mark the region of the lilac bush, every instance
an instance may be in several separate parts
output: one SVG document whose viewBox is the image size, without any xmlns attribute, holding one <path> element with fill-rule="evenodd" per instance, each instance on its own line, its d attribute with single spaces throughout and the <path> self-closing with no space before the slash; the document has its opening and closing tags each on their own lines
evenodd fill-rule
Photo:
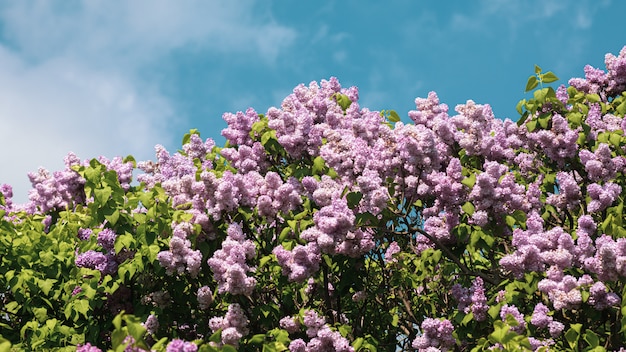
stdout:
<svg viewBox="0 0 626 352">
<path fill-rule="evenodd" d="M 469 100 L 451 109 L 433 92 L 415 100 L 416 108 L 403 120 L 394 110 L 374 111 L 360 106 L 357 87 L 343 88 L 336 78 L 298 86 L 279 105 L 262 114 L 253 109 L 224 115 L 223 147 L 192 130 L 184 136 L 181 150 L 171 153 L 158 144 L 154 160 L 137 162 L 131 157 L 83 161 L 69 153 L 64 171 L 52 172 L 43 169 L 29 175 L 33 184 L 28 204 L 13 204 L 11 186 L 0 185 L 0 327 L 0 348 L 32 350 L 65 347 L 78 350 L 181 351 L 347 351 L 616 350 L 625 344 L 626 260 L 624 205 L 626 154 L 626 47 L 617 55 L 606 55 L 606 70 L 586 66 L 583 78 L 575 78 L 555 89 L 549 86 L 557 77 L 537 67 L 525 90 L 533 93 L 518 104 L 519 121 L 496 119 L 490 106 Z"/>
</svg>

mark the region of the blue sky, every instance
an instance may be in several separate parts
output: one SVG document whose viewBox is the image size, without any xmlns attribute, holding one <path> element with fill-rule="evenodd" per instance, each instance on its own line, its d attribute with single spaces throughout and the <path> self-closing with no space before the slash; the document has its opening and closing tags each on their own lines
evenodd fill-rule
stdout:
<svg viewBox="0 0 626 352">
<path fill-rule="evenodd" d="M 51 170 L 62 169 L 64 156 L 71 150 L 83 159 L 100 156 L 133 155 L 140 160 L 153 159 L 154 144 L 162 144 L 171 151 L 178 150 L 183 134 L 193 127 L 222 144 L 223 113 L 241 111 L 251 106 L 261 113 L 276 105 L 298 84 L 337 76 L 343 86 L 359 86 L 361 106 L 374 110 L 395 109 L 402 116 L 415 107 L 414 99 L 434 90 L 451 109 L 469 99 L 492 106 L 497 117 L 516 119 L 515 105 L 524 95 L 524 85 L 535 64 L 554 72 L 565 82 L 571 77 L 581 77 L 585 63 L 604 69 L 604 54 L 610 52 L 617 54 L 626 43 L 623 27 L 626 2 L 616 0 L 442 1 L 237 1 L 171 1 L 149 0 L 117 1 L 23 1 L 0 1 L 0 139 L 4 148 L 0 156 L 0 183 L 13 184 L 16 201 L 23 202 L 30 187 L 26 174 L 41 167 Z"/>
</svg>

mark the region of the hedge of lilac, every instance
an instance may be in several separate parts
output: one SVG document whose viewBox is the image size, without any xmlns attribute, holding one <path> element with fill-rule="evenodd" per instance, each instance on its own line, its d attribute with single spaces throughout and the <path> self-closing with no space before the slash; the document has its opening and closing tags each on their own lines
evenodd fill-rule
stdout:
<svg viewBox="0 0 626 352">
<path fill-rule="evenodd" d="M 14 204 L 10 185 L 0 186 L 0 351 L 51 349 L 87 351 L 324 351 L 577 350 L 594 351 L 617 350 L 626 343 L 626 231 L 623 212 L 626 189 L 626 46 L 618 56 L 606 54 L 606 70 L 585 66 L 585 78 L 575 78 L 555 89 L 547 85 L 558 78 L 537 66 L 525 89 L 534 93 L 518 103 L 519 121 L 496 119 L 490 107 L 469 100 L 452 111 L 433 93 L 415 100 L 416 107 L 403 121 L 395 111 L 372 111 L 360 106 L 357 87 L 343 88 L 336 78 L 297 86 L 281 105 L 262 114 L 252 109 L 224 116 L 226 145 L 218 146 L 194 129 L 184 136 L 181 150 L 172 153 L 157 145 L 155 160 L 136 162 L 131 156 L 85 160 L 69 153 L 63 171 L 29 173 L 33 187 L 27 204 Z"/>
</svg>

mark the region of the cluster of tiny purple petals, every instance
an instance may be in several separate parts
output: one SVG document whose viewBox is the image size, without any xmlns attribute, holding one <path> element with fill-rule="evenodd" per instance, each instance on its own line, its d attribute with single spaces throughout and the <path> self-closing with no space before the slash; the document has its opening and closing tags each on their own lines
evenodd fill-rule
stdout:
<svg viewBox="0 0 626 352">
<path fill-rule="evenodd" d="M 173 231 L 173 236 L 171 237 L 168 250 L 159 252 L 157 256 L 160 265 L 165 268 L 168 275 L 172 275 L 175 273 L 179 275 L 183 274 L 185 271 L 193 277 L 197 276 L 201 268 L 202 254 L 199 250 L 193 250 L 191 242 L 187 237 L 194 232 L 192 224 L 184 222 L 178 223 L 172 223 Z"/>
<path fill-rule="evenodd" d="M 205 286 L 203 286 L 198 289 L 197 294 L 197 298 L 199 307 L 201 310 L 205 310 L 209 308 L 213 302 L 213 293 L 210 288 L 211 287 Z"/>
<path fill-rule="evenodd" d="M 13 200 L 12 202 L 13 193 L 12 186 L 11 186 L 7 184 L 0 184 L 0 193 L 2 194 L 4 201 L 4 205 L 0 204 L 0 210 L 3 210 L 7 212 L 7 213 L 12 211 L 13 209 Z"/>
<path fill-rule="evenodd" d="M 520 313 L 516 306 L 506 304 L 501 307 L 500 314 L 500 318 L 505 322 L 507 315 L 511 315 L 516 321 L 517 325 L 509 327 L 513 331 L 519 334 L 523 334 L 523 333 L 526 328 L 526 323 L 524 319 L 524 315 Z"/>
<path fill-rule="evenodd" d="M 411 346 L 421 352 L 424 351 L 432 351 L 432 348 L 436 348 L 442 351 L 447 351 L 454 348 L 456 341 L 452 334 L 454 329 L 452 323 L 446 319 L 441 320 L 432 318 L 426 318 L 421 325 L 421 330 L 422 334 L 414 339 Z"/>
<path fill-rule="evenodd" d="M 456 126 L 455 139 L 461 147 L 465 149 L 468 155 L 482 156 L 487 160 L 493 161 L 508 160 L 512 160 L 515 155 L 515 149 L 520 147 L 522 144 L 516 124 L 509 120 L 503 121 L 495 118 L 490 105 L 481 105 L 469 100 L 465 105 L 459 105 L 454 109 L 460 114 L 451 118 L 451 122 Z"/>
<path fill-rule="evenodd" d="M 563 165 L 566 159 L 576 157 L 578 150 L 577 140 L 579 135 L 578 130 L 574 130 L 569 127 L 567 119 L 557 113 L 552 116 L 552 127 L 550 130 L 544 129 L 528 133 L 527 136 L 529 143 L 539 150 L 553 161 Z"/>
<path fill-rule="evenodd" d="M 471 288 L 465 288 L 458 284 L 454 284 L 451 289 L 451 293 L 458 303 L 458 310 L 467 314 L 471 311 L 475 320 L 478 321 L 484 321 L 486 318 L 486 314 L 489 308 L 485 294 L 484 285 L 483 280 L 478 276 L 473 282 Z"/>
<path fill-rule="evenodd" d="M 104 275 L 108 274 L 112 274 L 116 272 L 118 265 L 114 254 L 110 252 L 105 254 L 94 250 L 89 250 L 85 252 L 77 255 L 75 261 L 75 265 L 78 267 L 83 267 L 91 269 L 99 270 Z"/>
<path fill-rule="evenodd" d="M 80 159 L 74 153 L 69 153 L 65 158 L 65 170 L 61 171 L 57 171 L 51 174 L 47 170 L 40 168 L 37 173 L 29 173 L 28 176 L 33 187 L 29 192 L 29 204 L 25 205 L 30 214 L 38 211 L 45 213 L 51 210 L 61 210 L 76 204 L 85 203 L 85 197 L 83 188 L 85 181 L 72 167 L 81 165 Z"/>
<path fill-rule="evenodd" d="M 266 152 L 263 146 L 260 142 L 254 142 L 251 146 L 245 145 L 240 145 L 236 148 L 234 147 L 221 149 L 220 153 L 225 159 L 231 162 L 231 165 L 235 167 L 239 172 L 244 173 L 252 171 L 262 172 L 266 170 L 269 166 L 266 156 Z"/>
<path fill-rule="evenodd" d="M 321 255 L 318 247 L 315 242 L 311 242 L 304 245 L 297 245 L 290 251 L 286 250 L 282 245 L 279 245 L 273 249 L 272 253 L 276 256 L 278 262 L 282 269 L 282 274 L 288 277 L 289 281 L 302 282 L 310 277 L 319 270 L 319 266 L 321 261 Z"/>
<path fill-rule="evenodd" d="M 571 78 L 568 83 L 577 89 L 586 93 L 593 93 L 600 94 L 600 96 L 605 102 L 610 97 L 618 95 L 626 89 L 626 46 L 620 52 L 618 56 L 608 53 L 605 57 L 606 72 L 588 65 L 584 67 L 585 78 Z"/>
<path fill-rule="evenodd" d="M 393 241 L 389 245 L 384 254 L 384 261 L 387 263 L 393 263 L 397 262 L 397 259 L 392 257 L 401 251 L 401 250 L 397 242 Z"/>
<path fill-rule="evenodd" d="M 538 290 L 541 292 L 546 293 L 554 308 L 558 310 L 563 309 L 574 309 L 579 307 L 582 302 L 582 298 L 581 287 L 589 284 L 592 280 L 589 275 L 584 275 L 578 279 L 570 275 L 564 275 L 562 269 L 555 266 L 552 266 L 546 271 L 547 277 L 538 283 Z"/>
<path fill-rule="evenodd" d="M 247 327 L 249 322 L 244 312 L 239 304 L 235 303 L 229 305 L 227 313 L 224 317 L 214 317 L 209 320 L 209 326 L 213 332 L 215 332 L 222 328 L 221 340 L 222 344 L 228 344 L 237 347 L 241 338 L 247 335 L 249 331 Z"/>
<path fill-rule="evenodd" d="M 596 282 L 590 287 L 589 291 L 590 295 L 589 296 L 588 303 L 596 309 L 598 310 L 602 310 L 619 305 L 621 301 L 620 297 L 616 293 L 612 292 L 607 292 L 607 287 L 601 282 Z"/>
<path fill-rule="evenodd" d="M 579 155 L 581 162 L 585 167 L 587 174 L 587 176 L 590 180 L 595 182 L 600 181 L 608 181 L 614 178 L 617 171 L 623 172 L 625 162 L 623 156 L 616 157 L 612 157 L 609 145 L 605 143 L 600 143 L 594 153 L 586 149 L 579 152 Z"/>
<path fill-rule="evenodd" d="M 297 332 L 300 328 L 300 323 L 299 323 L 297 318 L 292 316 L 288 316 L 281 319 L 280 318 L 279 324 L 281 328 L 286 330 L 288 333 L 292 334 Z"/>
<path fill-rule="evenodd" d="M 189 342 L 179 339 L 174 339 L 167 345 L 166 350 L 166 352 L 196 352 L 198 349 L 197 344 L 196 346 L 193 342 Z"/>
<path fill-rule="evenodd" d="M 589 213 L 593 213 L 602 211 L 612 205 L 620 194 L 622 190 L 621 186 L 612 182 L 608 182 L 600 186 L 598 183 L 593 183 L 587 186 L 587 192 L 591 200 L 587 205 L 587 209 Z"/>
<path fill-rule="evenodd" d="M 307 343 L 302 339 L 294 339 L 289 345 L 290 352 L 323 352 L 327 351 L 348 352 L 354 352 L 354 348 L 350 344 L 348 340 L 342 336 L 339 332 L 331 330 L 329 326 L 325 322 L 324 318 L 319 316 L 314 310 L 307 310 L 304 314 L 303 323 L 306 328 L 306 334 L 310 339 Z"/>
<path fill-rule="evenodd" d="M 584 267 L 591 272 L 596 274 L 601 281 L 614 281 L 626 277 L 626 238 L 620 238 L 616 240 L 607 235 L 602 235 L 596 239 L 595 244 L 596 253 L 592 256 L 584 259 Z"/>
<path fill-rule="evenodd" d="M 87 344 L 81 344 L 77 345 L 76 351 L 79 352 L 101 352 L 103 351 L 99 348 L 95 346 L 93 346 L 89 343 L 85 343 Z"/>
<path fill-rule="evenodd" d="M 472 221 L 477 225 L 482 226 L 486 225 L 489 219 L 487 215 L 492 214 L 496 215 L 509 214 L 518 209 L 523 209 L 527 202 L 526 197 L 526 187 L 516 183 L 513 174 L 508 172 L 508 168 L 504 165 L 494 161 L 487 161 L 484 165 L 485 172 L 481 173 L 476 176 L 476 181 L 469 195 L 469 199 L 475 207 L 475 211 L 472 217 Z"/>
<path fill-rule="evenodd" d="M 307 229 L 301 234 L 301 238 L 309 242 L 315 242 L 322 253 L 336 253 L 336 247 L 342 243 L 346 238 L 346 236 L 353 227 L 355 219 L 355 213 L 348 207 L 346 198 L 336 198 L 331 201 L 331 204 L 323 207 L 313 215 L 315 226 Z"/>
<path fill-rule="evenodd" d="M 221 134 L 233 145 L 244 146 L 251 146 L 253 142 L 252 138 L 250 137 L 250 133 L 255 122 L 259 121 L 259 117 L 256 111 L 252 108 L 248 108 L 245 113 L 241 112 L 237 112 L 236 114 L 228 113 L 223 114 L 223 118 L 229 126 L 222 130 Z"/>
<path fill-rule="evenodd" d="M 142 324 L 146 329 L 147 332 L 152 335 L 156 334 L 159 328 L 159 322 L 157 316 L 153 314 L 150 314 Z"/>
<path fill-rule="evenodd" d="M 549 311 L 548 307 L 541 303 L 538 303 L 535 307 L 531 317 L 531 324 L 539 328 L 545 328 L 549 329 L 550 336 L 554 338 L 560 336 L 564 328 L 564 324 L 553 319 L 553 317 L 548 315 Z"/>
<path fill-rule="evenodd" d="M 80 228 L 77 232 L 77 236 L 79 239 L 84 241 L 89 240 L 93 232 L 93 230 L 89 228 Z"/>
<path fill-rule="evenodd" d="M 100 163 L 106 166 L 107 170 L 115 171 L 117 175 L 119 183 L 124 190 L 129 190 L 133 178 L 133 174 L 134 166 L 132 162 L 124 162 L 122 158 L 118 156 L 110 160 L 103 156 L 98 159 Z"/>
<path fill-rule="evenodd" d="M 227 237 L 222 243 L 222 248 L 216 251 L 213 256 L 207 262 L 213 272 L 214 277 L 218 284 L 218 293 L 223 293 L 228 292 L 235 295 L 240 294 L 250 296 L 257 282 L 255 278 L 247 274 L 254 270 L 245 262 L 255 257 L 256 253 L 256 249 L 254 243 L 250 240 L 246 239 L 240 224 L 233 223 L 228 226 L 227 233 Z"/>
<path fill-rule="evenodd" d="M 557 173 L 557 180 L 559 192 L 551 195 L 546 199 L 546 203 L 554 206 L 561 210 L 569 209 L 570 210 L 574 209 L 579 205 L 581 198 L 581 192 L 579 184 L 571 173 L 562 171 Z"/>
<path fill-rule="evenodd" d="M 526 223 L 526 231 L 518 228 L 513 231 L 512 245 L 516 248 L 513 252 L 504 256 L 500 261 L 500 265 L 517 277 L 522 277 L 523 273 L 532 271 L 541 272 L 547 267 L 552 266 L 561 271 L 572 267 L 576 265 L 581 266 L 586 262 L 591 267 L 602 267 L 593 260 L 594 247 L 591 239 L 595 232 L 595 224 L 590 216 L 584 216 L 579 219 L 579 226 L 577 232 L 578 237 L 575 242 L 571 235 L 558 226 L 546 231 L 543 227 L 544 223 L 538 213 L 533 211 L 528 217 Z"/>
<path fill-rule="evenodd" d="M 112 229 L 106 228 L 105 228 L 98 233 L 97 240 L 97 244 L 102 247 L 105 251 L 110 252 L 114 252 L 114 246 L 117 235 Z"/>
</svg>

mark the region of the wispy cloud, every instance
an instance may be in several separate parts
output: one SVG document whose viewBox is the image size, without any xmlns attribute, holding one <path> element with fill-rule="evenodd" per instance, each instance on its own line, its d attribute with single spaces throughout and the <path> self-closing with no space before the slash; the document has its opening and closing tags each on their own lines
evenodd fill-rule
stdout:
<svg viewBox="0 0 626 352">
<path fill-rule="evenodd" d="M 0 183 L 13 184 L 17 201 L 25 201 L 28 184 L 26 173 L 42 166 L 52 169 L 59 169 L 66 154 L 71 150 L 83 158 L 132 154 L 141 159 L 151 158 L 154 144 L 166 144 L 178 136 L 170 136 L 171 127 L 183 118 L 176 109 L 176 105 L 162 90 L 151 76 L 160 74 L 148 69 L 176 50 L 203 51 L 214 55 L 255 53 L 268 65 L 272 65 L 280 53 L 290 46 L 297 34 L 294 30 L 276 23 L 263 6 L 251 1 L 188 1 L 176 2 L 158 1 L 108 1 L 60 2 L 38 1 L 4 2 L 0 7 L 0 135 L 5 151 L 0 154 Z"/>
</svg>

